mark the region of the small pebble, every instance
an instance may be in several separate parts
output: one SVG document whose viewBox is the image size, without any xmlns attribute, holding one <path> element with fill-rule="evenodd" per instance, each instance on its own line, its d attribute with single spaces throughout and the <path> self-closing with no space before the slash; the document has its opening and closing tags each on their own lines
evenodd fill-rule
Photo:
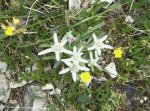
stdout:
<svg viewBox="0 0 150 111">
<path fill-rule="evenodd" d="M 141 99 L 140 102 L 142 105 L 144 102 L 144 100 Z"/>
<path fill-rule="evenodd" d="M 149 100 L 148 99 L 145 95 L 143 99 L 145 100 L 143 101 L 145 101 Z"/>
<path fill-rule="evenodd" d="M 129 15 L 127 15 L 125 19 L 125 22 L 129 23 L 133 23 L 134 21 L 134 19 Z"/>
</svg>

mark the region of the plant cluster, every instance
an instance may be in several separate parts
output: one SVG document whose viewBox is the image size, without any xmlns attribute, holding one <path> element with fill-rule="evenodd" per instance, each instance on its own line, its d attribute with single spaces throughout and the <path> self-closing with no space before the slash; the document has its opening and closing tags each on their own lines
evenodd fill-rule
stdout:
<svg viewBox="0 0 150 111">
<path fill-rule="evenodd" d="M 97 62 L 101 59 L 99 59 L 101 54 L 101 50 L 105 48 L 109 49 L 113 49 L 113 47 L 105 44 L 102 42 L 107 39 L 108 35 L 106 35 L 103 37 L 99 39 L 97 37 L 94 33 L 92 34 L 94 41 L 93 43 L 92 41 L 92 46 L 86 49 L 85 48 L 87 47 L 81 47 L 77 49 L 77 47 L 75 46 L 73 46 L 73 51 L 71 51 L 65 48 L 65 44 L 67 43 L 67 39 L 69 39 L 69 37 L 72 37 L 74 36 L 69 32 L 66 34 L 68 37 L 64 36 L 67 38 L 62 38 L 61 42 L 58 41 L 58 38 L 56 33 L 54 31 L 53 37 L 54 41 L 54 45 L 51 46 L 51 48 L 46 49 L 38 53 L 38 55 L 43 55 L 52 52 L 56 53 L 55 54 L 56 61 L 61 61 L 67 66 L 68 66 L 67 68 L 63 69 L 59 72 L 59 74 L 63 74 L 68 72 L 70 71 L 72 75 L 73 80 L 75 83 L 78 79 L 79 78 L 78 73 L 80 71 L 90 71 L 90 68 L 86 67 L 86 64 L 91 67 L 94 73 L 94 67 L 95 67 L 101 70 L 102 69 L 100 65 L 99 66 Z M 68 58 L 63 58 L 62 60 L 61 56 L 63 56 L 62 53 L 64 53 L 71 56 Z M 92 50 L 94 50 L 94 58 L 93 55 Z M 82 56 L 85 57 L 87 57 L 86 59 L 82 58 Z M 89 54 L 88 56 L 87 54 L 88 52 Z M 82 41 L 83 43 L 85 42 L 83 41 Z M 118 50 L 121 51 L 121 50 L 122 49 Z M 81 51 L 84 50 L 84 52 Z M 119 57 L 121 57 L 120 55 Z M 86 53 L 86 56 L 85 55 Z M 112 73 L 113 75 L 113 72 Z"/>
</svg>

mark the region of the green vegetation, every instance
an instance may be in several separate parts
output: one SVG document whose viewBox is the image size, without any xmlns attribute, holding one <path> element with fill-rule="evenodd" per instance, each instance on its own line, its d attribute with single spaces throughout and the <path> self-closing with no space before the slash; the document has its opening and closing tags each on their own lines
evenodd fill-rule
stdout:
<svg viewBox="0 0 150 111">
<path fill-rule="evenodd" d="M 6 36 L 2 27 L 0 30 L 0 60 L 5 61 L 8 65 L 8 69 L 15 73 L 11 74 L 11 79 L 19 82 L 23 80 L 27 81 L 31 80 L 38 83 L 42 86 L 48 83 L 53 83 L 54 87 L 61 89 L 61 95 L 54 95 L 52 98 L 53 104 L 49 103 L 48 107 L 50 111 L 55 111 L 58 109 L 68 111 L 85 111 L 89 110 L 94 111 L 124 111 L 128 109 L 130 111 L 146 111 L 150 110 L 150 104 L 149 100 L 141 104 L 140 100 L 145 96 L 150 99 L 150 26 L 150 0 L 117 0 L 121 2 L 115 2 L 106 9 L 102 8 L 107 4 L 103 3 L 90 5 L 86 8 L 83 8 L 79 11 L 72 13 L 68 11 L 68 0 L 11 0 L 13 1 L 5 0 L 0 0 L 0 22 L 6 25 L 10 25 L 6 21 L 12 22 L 13 17 L 20 19 L 20 23 L 18 27 L 21 33 L 17 33 L 11 36 Z M 79 81 L 73 82 L 70 72 L 60 76 L 59 72 L 66 66 L 60 61 L 56 61 L 54 52 L 41 56 L 38 55 L 39 52 L 50 47 L 53 43 L 53 32 L 57 32 L 58 38 L 60 41 L 68 31 L 72 31 L 72 35 L 75 37 L 76 41 L 66 45 L 68 50 L 72 50 L 74 46 L 80 47 L 83 46 L 84 57 L 87 58 L 89 53 L 85 50 L 90 46 L 93 39 L 92 34 L 95 33 L 96 35 L 101 37 L 105 35 L 109 35 L 107 43 L 116 48 L 122 47 L 123 53 L 122 58 L 115 58 L 114 55 L 113 50 L 103 50 L 101 55 L 100 66 L 104 67 L 108 64 L 113 61 L 115 62 L 118 74 L 116 78 L 111 78 L 105 71 L 101 71 L 95 68 L 93 73 L 91 70 L 91 75 L 94 77 L 88 87 L 87 87 Z M 24 72 L 26 68 L 31 67 L 35 64 L 39 68 L 35 71 Z M 126 15 L 130 15 L 135 22 L 131 23 L 125 21 Z M 109 80 L 101 82 L 97 80 L 101 77 L 105 77 Z M 67 57 L 64 53 L 61 58 L 65 58 Z"/>
</svg>

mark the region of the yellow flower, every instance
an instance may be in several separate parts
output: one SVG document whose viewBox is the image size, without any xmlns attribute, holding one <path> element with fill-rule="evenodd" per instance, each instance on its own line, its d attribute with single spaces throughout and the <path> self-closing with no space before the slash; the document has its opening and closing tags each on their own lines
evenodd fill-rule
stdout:
<svg viewBox="0 0 150 111">
<path fill-rule="evenodd" d="M 13 24 L 18 25 L 16 24 L 20 24 L 20 20 L 15 18 L 14 16 L 13 18 Z"/>
<path fill-rule="evenodd" d="M 121 58 L 123 53 L 122 49 L 120 48 L 118 48 L 114 50 L 115 59 L 116 58 Z"/>
<path fill-rule="evenodd" d="M 93 78 L 90 74 L 90 72 L 82 72 L 80 76 L 81 80 L 83 83 L 87 84 L 87 86 L 88 86 L 92 79 Z"/>
<path fill-rule="evenodd" d="M 5 33 L 7 36 L 11 36 L 15 33 L 12 32 L 15 30 L 13 26 L 8 26 L 5 31 Z"/>
</svg>

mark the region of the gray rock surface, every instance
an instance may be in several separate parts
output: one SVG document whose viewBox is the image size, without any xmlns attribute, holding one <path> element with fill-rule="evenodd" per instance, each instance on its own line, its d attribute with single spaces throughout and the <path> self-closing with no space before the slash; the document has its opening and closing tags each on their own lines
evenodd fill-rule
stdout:
<svg viewBox="0 0 150 111">
<path fill-rule="evenodd" d="M 6 72 L 7 68 L 7 64 L 4 62 L 0 61 L 0 101 L 5 103 L 5 101 L 6 103 L 9 98 L 10 92 L 11 92 L 9 88 L 8 90 L 8 86 L 6 76 L 3 74 Z"/>
<path fill-rule="evenodd" d="M 4 62 L 0 61 L 0 74 L 6 72 L 7 68 L 7 64 Z"/>
<path fill-rule="evenodd" d="M 46 93 L 42 91 L 39 85 L 35 84 L 30 84 L 32 85 L 27 85 L 25 91 L 26 91 L 24 97 L 24 107 L 25 107 L 24 111 L 46 111 L 45 107 L 46 105 L 46 101 L 47 103 L 46 98 Z"/>
<path fill-rule="evenodd" d="M 81 0 L 69 0 L 69 11 L 72 11 L 70 12 L 80 10 L 81 2 Z"/>
</svg>

